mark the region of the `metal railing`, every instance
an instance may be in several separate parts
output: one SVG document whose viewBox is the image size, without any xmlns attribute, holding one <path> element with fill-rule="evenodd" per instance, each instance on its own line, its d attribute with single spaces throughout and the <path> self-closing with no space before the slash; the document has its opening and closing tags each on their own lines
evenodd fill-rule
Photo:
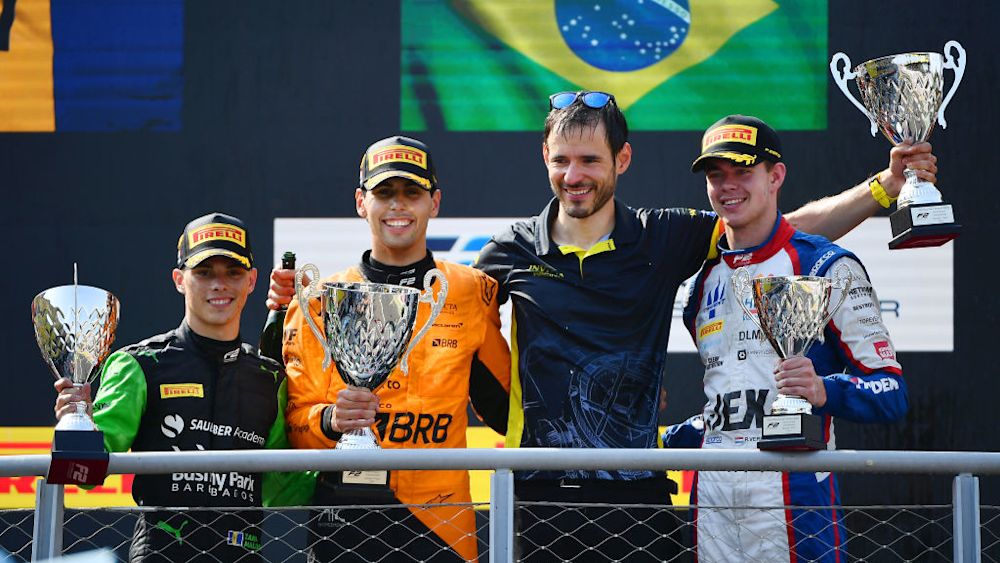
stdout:
<svg viewBox="0 0 1000 563">
<path fill-rule="evenodd" d="M 663 470 L 667 469 L 773 471 L 954 475 L 951 506 L 937 507 L 941 512 L 950 508 L 952 561 L 967 563 L 981 561 L 983 528 L 980 523 L 979 476 L 1000 474 L 1000 453 L 978 452 L 839 451 L 792 453 L 737 450 L 703 450 L 555 449 L 533 448 L 529 449 L 455 449 L 355 451 L 302 450 L 111 453 L 108 473 L 159 474 L 196 471 L 227 472 L 299 471 L 307 468 L 323 471 L 397 469 L 466 469 L 493 470 L 486 549 L 490 563 L 513 561 L 518 555 L 515 550 L 515 511 L 533 503 L 515 502 L 513 470 Z M 33 562 L 62 554 L 64 513 L 62 486 L 46 485 L 38 487 L 31 544 Z M 0 477 L 44 475 L 49 465 L 49 455 L 0 456 Z M 995 530 L 988 529 L 990 546 L 1000 546 Z M 939 545 L 928 548 L 933 557 L 942 556 Z M 946 518 L 936 517 L 932 521 L 939 530 Z M 920 538 L 921 529 L 903 533 Z M 1000 522 L 1000 518 L 990 517 L 988 523 Z"/>
</svg>

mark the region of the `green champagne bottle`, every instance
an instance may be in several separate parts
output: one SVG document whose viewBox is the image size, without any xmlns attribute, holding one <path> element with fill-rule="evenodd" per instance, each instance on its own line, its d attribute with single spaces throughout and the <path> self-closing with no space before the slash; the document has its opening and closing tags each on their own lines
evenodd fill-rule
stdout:
<svg viewBox="0 0 1000 563">
<path fill-rule="evenodd" d="M 275 360 L 283 365 L 282 347 L 283 341 L 283 325 L 287 310 L 287 304 L 276 310 L 269 311 L 259 342 L 259 349 L 261 354 Z M 282 256 L 281 269 L 295 269 L 295 256 L 293 252 L 287 251 Z"/>
</svg>

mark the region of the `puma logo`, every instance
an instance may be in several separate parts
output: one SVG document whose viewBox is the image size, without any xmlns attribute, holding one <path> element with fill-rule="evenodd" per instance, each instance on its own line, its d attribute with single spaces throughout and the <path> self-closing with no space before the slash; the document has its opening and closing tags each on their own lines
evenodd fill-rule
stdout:
<svg viewBox="0 0 1000 563">
<path fill-rule="evenodd" d="M 428 500 L 425 504 L 432 504 L 443 503 L 447 501 L 454 493 L 450 493 L 446 494 L 440 494 Z"/>
<path fill-rule="evenodd" d="M 175 528 L 164 521 L 157 522 L 156 527 L 172 535 L 176 538 L 178 542 L 183 543 L 183 539 L 181 536 L 181 531 L 189 522 L 189 520 L 184 520 L 180 526 L 181 527 Z"/>
</svg>

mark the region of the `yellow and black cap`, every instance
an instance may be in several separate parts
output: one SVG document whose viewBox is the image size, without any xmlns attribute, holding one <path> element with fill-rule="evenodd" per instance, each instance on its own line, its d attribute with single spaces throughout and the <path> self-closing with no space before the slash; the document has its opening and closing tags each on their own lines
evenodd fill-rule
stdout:
<svg viewBox="0 0 1000 563">
<path fill-rule="evenodd" d="M 360 165 L 359 187 L 367 190 L 390 178 L 399 177 L 410 179 L 428 191 L 432 191 L 437 188 L 437 180 L 434 167 L 428 147 L 421 141 L 403 136 L 394 136 L 377 141 L 368 148 L 362 158 Z"/>
<path fill-rule="evenodd" d="M 715 158 L 727 159 L 737 164 L 749 167 L 754 166 L 762 161 L 781 162 L 782 158 L 780 140 L 776 132 L 768 125 L 756 117 L 740 115 L 731 115 L 721 119 L 707 129 L 702 139 L 701 155 L 694 161 L 691 168 L 692 172 L 698 172 L 704 168 L 706 159 Z"/>
<path fill-rule="evenodd" d="M 192 220 L 185 228 L 178 242 L 177 267 L 181 269 L 193 268 L 206 259 L 215 256 L 224 256 L 236 261 L 248 269 L 253 268 L 253 257 L 247 230 L 245 225 L 240 219 L 226 214 L 214 212 Z"/>
</svg>

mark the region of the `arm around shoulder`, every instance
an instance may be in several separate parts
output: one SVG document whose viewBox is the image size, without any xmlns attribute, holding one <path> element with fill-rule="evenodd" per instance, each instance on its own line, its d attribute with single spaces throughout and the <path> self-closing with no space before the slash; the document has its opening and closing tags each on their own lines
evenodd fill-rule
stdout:
<svg viewBox="0 0 1000 563">
<path fill-rule="evenodd" d="M 904 143 L 890 149 L 889 167 L 836 195 L 813 201 L 785 216 L 795 228 L 804 232 L 821 235 L 831 240 L 836 240 L 852 230 L 865 220 L 889 205 L 897 198 L 906 180 L 906 169 L 919 178 L 932 183 L 936 182 L 937 160 L 929 143 L 924 142 L 911 145 Z"/>
</svg>

